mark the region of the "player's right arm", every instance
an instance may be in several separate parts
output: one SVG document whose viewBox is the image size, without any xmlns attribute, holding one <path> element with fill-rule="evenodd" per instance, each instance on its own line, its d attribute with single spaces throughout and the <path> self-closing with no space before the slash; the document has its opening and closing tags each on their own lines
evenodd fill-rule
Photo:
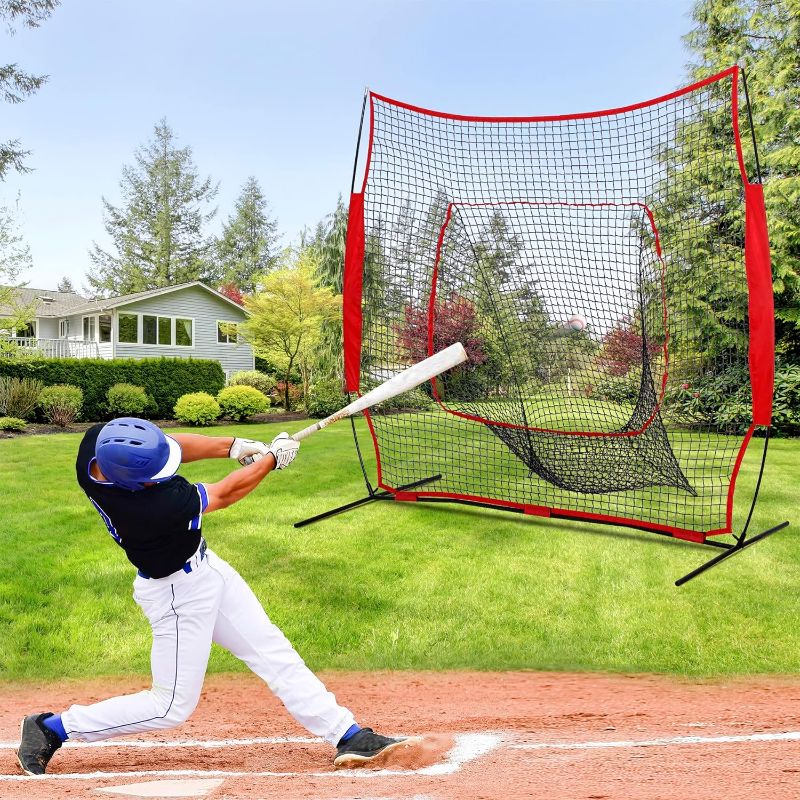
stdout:
<svg viewBox="0 0 800 800">
<path fill-rule="evenodd" d="M 220 481 L 210 484 L 204 484 L 208 497 L 208 504 L 204 512 L 207 513 L 230 506 L 244 497 L 256 488 L 263 479 L 274 469 L 276 464 L 275 458 L 272 454 L 268 454 L 262 458 L 246 467 L 234 471 Z"/>
<path fill-rule="evenodd" d="M 268 453 L 246 467 L 236 470 L 220 481 L 212 484 L 203 484 L 208 497 L 208 503 L 205 509 L 205 513 L 228 507 L 237 502 L 253 491 L 266 476 L 275 468 L 282 469 L 289 465 L 295 458 L 300 444 L 283 432 L 270 444 Z"/>
<path fill-rule="evenodd" d="M 179 443 L 182 453 L 182 463 L 187 463 L 203 459 L 222 458 L 228 457 L 238 460 L 256 455 L 265 455 L 268 451 L 268 445 L 262 442 L 242 438 L 211 436 L 199 434 L 171 434 L 171 438 Z"/>
</svg>

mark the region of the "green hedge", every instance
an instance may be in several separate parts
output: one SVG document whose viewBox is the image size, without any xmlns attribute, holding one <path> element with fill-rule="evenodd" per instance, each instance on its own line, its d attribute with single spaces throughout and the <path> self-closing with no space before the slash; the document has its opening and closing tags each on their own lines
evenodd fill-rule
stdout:
<svg viewBox="0 0 800 800">
<path fill-rule="evenodd" d="M 225 386 L 225 375 L 219 362 L 210 360 L 176 359 L 161 358 L 140 360 L 124 359 L 109 360 L 95 359 L 33 359 L 26 362 L 0 358 L 0 375 L 41 380 L 45 385 L 72 384 L 81 388 L 84 394 L 82 418 L 88 420 L 100 420 L 108 417 L 107 394 L 109 388 L 118 383 L 128 383 L 145 387 L 155 402 L 154 417 L 165 419 L 172 418 L 175 404 L 179 397 L 189 392 L 204 391 L 215 395 Z"/>
<path fill-rule="evenodd" d="M 707 426 L 717 427 L 725 433 L 744 434 L 752 420 L 752 397 L 747 366 L 741 366 L 716 374 L 700 376 L 668 387 L 666 406 L 675 420 L 681 425 L 700 428 Z M 800 434 L 800 365 L 781 364 L 776 364 L 772 421 L 772 434 L 782 436 L 796 436 Z"/>
</svg>

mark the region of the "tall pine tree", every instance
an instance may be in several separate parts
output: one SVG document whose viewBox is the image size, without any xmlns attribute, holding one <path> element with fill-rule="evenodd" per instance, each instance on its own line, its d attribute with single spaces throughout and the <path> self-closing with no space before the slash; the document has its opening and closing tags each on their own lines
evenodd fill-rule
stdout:
<svg viewBox="0 0 800 800">
<path fill-rule="evenodd" d="M 337 296 L 343 292 L 343 277 L 345 245 L 348 217 L 348 208 L 339 195 L 335 210 L 324 220 L 317 224 L 315 233 L 308 246 L 316 256 L 316 278 L 320 286 L 330 288 Z M 342 323 L 341 316 L 322 321 L 319 341 L 316 352 L 316 371 L 321 379 L 341 379 L 343 372 L 343 354 Z"/>
<path fill-rule="evenodd" d="M 122 204 L 116 207 L 103 197 L 105 228 L 113 243 L 113 249 L 110 253 L 95 243 L 90 254 L 93 267 L 88 276 L 89 285 L 99 294 L 123 294 L 164 287 L 195 280 L 210 279 L 213 239 L 206 236 L 204 228 L 217 212 L 210 206 L 219 188 L 208 178 L 200 179 L 189 147 L 178 148 L 174 132 L 163 118 L 154 128 L 153 138 L 136 152 L 134 165 L 124 165 L 120 185 Z"/>
<path fill-rule="evenodd" d="M 223 232 L 217 246 L 218 258 L 217 269 L 220 281 L 225 284 L 235 284 L 243 293 L 252 293 L 255 289 L 255 277 L 271 271 L 277 264 L 280 253 L 278 245 L 277 220 L 271 217 L 266 199 L 256 178 L 251 176 L 247 179 L 236 202 L 234 212 L 223 226 Z"/>
<path fill-rule="evenodd" d="M 36 28 L 49 17 L 60 0 L 0 0 L 0 18 L 9 35 L 15 34 L 15 26 L 19 24 L 29 28 Z M 0 100 L 13 104 L 20 103 L 33 94 L 46 83 L 48 76 L 26 73 L 15 63 L 0 65 Z M 25 158 L 30 152 L 22 149 L 19 139 L 0 141 L 0 181 L 11 168 L 19 172 L 28 172 L 30 168 L 25 165 Z"/>
<path fill-rule="evenodd" d="M 778 353 L 788 360 L 800 363 L 800 0 L 698 0 L 692 12 L 694 27 L 684 38 L 695 59 L 690 68 L 690 78 L 698 80 L 737 63 L 745 69 L 751 101 L 765 194 L 773 265 Z M 746 146 L 749 132 L 745 124 L 743 131 Z"/>
<path fill-rule="evenodd" d="M 305 235 L 301 247 L 306 248 L 312 253 L 315 264 L 315 280 L 320 287 L 330 288 L 335 295 L 341 295 L 343 290 L 345 251 L 349 209 L 339 195 L 335 209 L 324 219 L 318 223 L 312 235 Z M 319 380 L 341 380 L 343 376 L 343 340 L 342 317 L 323 320 L 320 337 L 315 354 L 314 371 Z M 379 277 L 377 267 L 382 257 L 383 231 L 378 226 L 366 232 L 362 282 L 364 297 L 380 297 L 381 293 L 378 288 Z M 368 330 L 375 309 L 365 304 L 364 311 L 364 331 Z"/>
</svg>

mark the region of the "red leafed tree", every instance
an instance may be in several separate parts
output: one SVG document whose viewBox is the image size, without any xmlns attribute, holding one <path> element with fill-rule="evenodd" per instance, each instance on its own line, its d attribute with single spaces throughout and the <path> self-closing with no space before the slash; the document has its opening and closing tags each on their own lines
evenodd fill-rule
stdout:
<svg viewBox="0 0 800 800">
<path fill-rule="evenodd" d="M 478 323 L 477 315 L 474 305 L 468 300 L 456 294 L 453 294 L 437 307 L 435 314 L 433 350 L 437 352 L 456 342 L 462 342 L 468 356 L 468 364 L 479 365 L 485 362 L 487 358 L 482 341 L 476 334 Z M 407 306 L 404 313 L 404 321 L 396 327 L 397 343 L 408 360 L 414 363 L 422 360 L 430 355 L 428 351 L 428 310 Z"/>
<path fill-rule="evenodd" d="M 631 368 L 642 365 L 642 356 L 643 340 L 642 336 L 629 328 L 618 326 L 609 331 L 603 338 L 603 346 L 599 360 L 611 375 L 620 376 L 627 374 Z M 651 356 L 658 351 L 659 345 L 650 343 L 647 348 Z"/>
<path fill-rule="evenodd" d="M 231 300 L 240 305 L 244 305 L 243 295 L 235 283 L 231 282 L 228 282 L 219 287 L 219 292 Z"/>
</svg>

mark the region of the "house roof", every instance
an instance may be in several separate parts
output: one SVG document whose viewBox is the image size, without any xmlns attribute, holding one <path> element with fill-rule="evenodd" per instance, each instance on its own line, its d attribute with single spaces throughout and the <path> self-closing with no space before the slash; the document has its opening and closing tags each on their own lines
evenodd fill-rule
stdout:
<svg viewBox="0 0 800 800">
<path fill-rule="evenodd" d="M 63 292 L 25 287 L 14 290 L 18 296 L 17 306 L 24 308 L 34 305 L 36 317 L 62 317 L 71 314 L 73 308 L 83 305 L 88 299 L 74 292 Z M 14 313 L 14 309 L 7 307 L 0 307 L 0 315 Z"/>
<path fill-rule="evenodd" d="M 194 281 L 167 287 L 158 288 L 135 293 L 108 298 L 88 301 L 84 299 L 84 303 L 71 309 L 69 314 L 86 314 L 109 310 L 146 299 L 170 293 L 192 287 L 198 287 L 208 292 L 244 313 L 247 313 L 243 307 L 234 301 L 203 283 L 199 281 Z"/>
<path fill-rule="evenodd" d="M 142 300 L 196 286 L 208 292 L 246 314 L 245 309 L 234 301 L 199 281 L 194 281 L 172 286 L 148 290 L 141 292 L 102 299 L 91 300 L 74 293 L 66 293 L 47 290 L 26 288 L 18 289 L 20 305 L 24 307 L 36 303 L 36 317 L 63 317 L 81 314 L 99 313 Z M 5 311 L 0 307 L 0 316 Z"/>
</svg>

